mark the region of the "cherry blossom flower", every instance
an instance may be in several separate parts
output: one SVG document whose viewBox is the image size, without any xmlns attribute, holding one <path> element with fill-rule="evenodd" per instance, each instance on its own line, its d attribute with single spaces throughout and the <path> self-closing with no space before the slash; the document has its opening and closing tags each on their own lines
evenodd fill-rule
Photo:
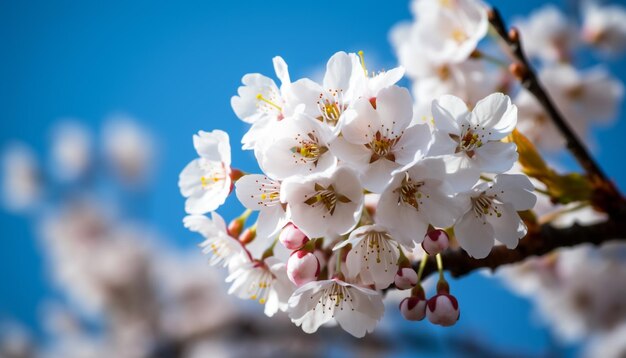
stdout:
<svg viewBox="0 0 626 358">
<path fill-rule="evenodd" d="M 452 226 L 461 213 L 461 209 L 457 200 L 448 195 L 453 190 L 446 182 L 445 164 L 441 158 L 427 158 L 410 167 L 396 173 L 391 181 L 382 194 L 377 209 L 377 222 L 386 227 L 394 238 L 402 244 L 408 247 L 414 247 L 414 240 L 421 241 L 426 233 L 429 225 L 433 225 L 437 227 L 447 227 Z"/>
<path fill-rule="evenodd" d="M 478 181 L 481 172 L 501 173 L 510 169 L 518 157 L 515 144 L 500 141 L 511 133 L 517 122 L 517 107 L 512 105 L 509 97 L 500 93 L 495 93 L 479 101 L 471 112 L 463 101 L 453 96 L 443 96 L 437 100 L 433 101 L 432 111 L 437 131 L 437 135 L 430 155 L 444 155 L 448 176 L 447 181 L 458 191 L 469 188 Z"/>
<path fill-rule="evenodd" d="M 296 175 L 305 175 L 322 172 L 336 165 L 337 159 L 329 149 L 329 143 L 333 136 L 329 128 L 299 112 L 291 118 L 277 124 L 274 129 L 274 138 L 264 149 L 259 162 L 263 171 L 273 178 L 280 180 Z"/>
<path fill-rule="evenodd" d="M 54 174 L 61 180 L 70 181 L 75 180 L 86 173 L 91 164 L 92 154 L 92 138 L 88 130 L 78 122 L 73 120 L 67 120 L 57 125 L 53 132 L 51 153 L 52 157 Z"/>
<path fill-rule="evenodd" d="M 557 107 L 574 131 L 582 138 L 586 138 L 590 122 L 608 123 L 617 116 L 620 103 L 624 95 L 624 88 L 622 82 L 612 77 L 603 67 L 596 67 L 586 71 L 580 72 L 570 65 L 563 64 L 544 67 L 539 74 L 539 78 Z M 519 109 L 519 130 L 544 149 L 553 150 L 561 148 L 564 143 L 557 130 L 540 104 L 529 92 L 522 90 L 514 100 Z"/>
<path fill-rule="evenodd" d="M 288 217 L 284 206 L 280 201 L 280 183 L 266 176 L 257 174 L 242 176 L 236 183 L 236 194 L 238 199 L 246 208 L 259 211 L 257 223 L 257 234 L 259 237 L 270 238 L 274 237 L 278 232 L 288 222 Z"/>
<path fill-rule="evenodd" d="M 18 143 L 14 143 L 6 148 L 2 156 L 2 200 L 7 209 L 18 211 L 25 210 L 32 208 L 41 196 L 42 189 L 40 173 L 34 153 L 27 146 Z"/>
<path fill-rule="evenodd" d="M 279 240 L 284 247 L 289 250 L 296 250 L 300 248 L 309 241 L 308 237 L 291 222 L 284 227 L 279 236 Z"/>
<path fill-rule="evenodd" d="M 525 236 L 527 232 L 526 226 L 517 212 L 532 209 L 536 201 L 536 197 L 533 193 L 534 187 L 525 175 L 501 174 L 495 177 L 493 182 L 480 183 L 472 189 L 464 196 L 466 211 L 454 225 L 455 236 L 460 246 L 471 256 L 477 258 L 483 258 L 487 256 L 494 244 L 495 239 L 512 249 L 516 247 L 519 240 Z"/>
<path fill-rule="evenodd" d="M 366 189 L 378 193 L 382 191 L 391 178 L 391 173 L 395 170 L 420 158 L 427 152 L 431 139 L 430 131 L 427 125 L 410 125 L 412 118 L 412 98 L 406 89 L 394 86 L 380 91 L 374 102 L 367 99 L 360 99 L 353 108 L 344 114 L 345 121 L 341 131 L 342 136 L 331 142 L 331 149 L 340 159 L 360 172 L 363 185 Z"/>
<path fill-rule="evenodd" d="M 203 215 L 190 215 L 185 217 L 183 221 L 186 228 L 192 231 L 200 233 L 206 240 L 200 244 L 205 254 L 212 254 L 209 263 L 213 265 L 231 266 L 236 263 L 239 263 L 243 256 L 247 255 L 240 242 L 228 234 L 226 224 L 223 218 L 217 212 L 211 212 L 211 219 Z"/>
<path fill-rule="evenodd" d="M 422 43 L 424 52 L 440 62 L 460 62 L 466 60 L 476 48 L 479 41 L 486 35 L 488 28 L 486 5 L 477 0 L 418 0 L 413 3 L 413 10 L 419 17 L 415 26 Z M 428 16 L 421 15 L 428 14 Z"/>
<path fill-rule="evenodd" d="M 294 289 L 293 284 L 289 281 L 286 271 L 286 264 L 274 257 L 270 257 L 262 261 L 248 261 L 235 268 L 230 275 L 226 278 L 226 282 L 232 282 L 232 285 L 228 291 L 229 294 L 233 294 L 242 299 L 258 300 L 258 302 L 265 305 L 264 312 L 268 317 L 272 316 L 279 310 L 286 311 L 288 307 L 288 301 Z"/>
<path fill-rule="evenodd" d="M 427 254 L 433 256 L 440 253 L 449 247 L 449 239 L 447 233 L 443 230 L 437 229 L 431 231 L 426 234 L 423 242 L 422 243 L 422 247 Z"/>
<path fill-rule="evenodd" d="M 312 281 L 316 280 L 320 272 L 320 266 L 319 261 L 314 254 L 305 250 L 293 251 L 287 262 L 287 274 L 290 280 L 298 287 Z"/>
<path fill-rule="evenodd" d="M 392 238 L 386 229 L 379 225 L 366 225 L 358 228 L 351 232 L 349 238 L 336 245 L 333 250 L 338 250 L 348 245 L 352 247 L 347 255 L 346 262 L 346 266 L 349 277 L 353 278 L 360 277 L 360 281 L 364 284 L 374 284 L 377 290 L 386 288 L 393 282 L 398 270 L 398 260 L 400 255 L 398 245 Z"/>
<path fill-rule="evenodd" d="M 384 307 L 380 293 L 373 290 L 348 283 L 338 278 L 309 282 L 295 291 L 289 301 L 289 317 L 297 326 L 301 326 L 304 332 L 314 334 L 321 325 L 334 321 L 343 329 L 352 335 L 359 338 L 372 331 L 384 313 Z"/>
<path fill-rule="evenodd" d="M 272 126 L 277 122 L 292 114 L 295 109 L 295 107 L 290 100 L 290 86 L 291 82 L 287 65 L 281 57 L 278 56 L 273 58 L 274 70 L 281 83 L 280 90 L 272 79 L 257 73 L 247 74 L 243 76 L 242 80 L 243 86 L 238 88 L 238 96 L 231 97 L 231 106 L 238 117 L 243 121 L 252 125 L 248 132 L 242 138 L 243 149 L 257 149 L 256 147 L 262 143 L 263 134 L 271 130 Z"/>
<path fill-rule="evenodd" d="M 626 50 L 626 10 L 623 6 L 615 5 L 602 5 L 595 1 L 586 1 L 583 5 L 583 22 L 581 31 L 583 40 L 588 43 L 609 54 L 615 54 Z"/>
<path fill-rule="evenodd" d="M 460 312 L 458 302 L 454 296 L 446 293 L 440 293 L 426 301 L 426 316 L 431 323 L 442 326 L 452 326 L 457 322 L 460 316 Z"/>
<path fill-rule="evenodd" d="M 195 149 L 200 157 L 190 162 L 179 175 L 179 185 L 182 195 L 187 198 L 184 209 L 191 214 L 203 214 L 215 210 L 224 203 L 231 190 L 230 166 L 231 158 L 228 134 L 220 130 L 209 132 L 201 131 L 193 137 Z"/>
<path fill-rule="evenodd" d="M 400 290 L 404 290 L 412 288 L 417 284 L 418 280 L 417 274 L 413 268 L 409 267 L 401 267 L 397 272 L 394 278 L 394 284 L 396 288 Z"/>
<path fill-rule="evenodd" d="M 281 192 L 281 201 L 288 203 L 291 213 L 291 219 L 296 226 L 310 238 L 313 238 L 346 234 L 355 227 L 359 219 L 363 205 L 363 196 L 362 187 L 355 172 L 345 167 L 340 167 L 332 172 L 293 178 L 282 183 Z"/>
<path fill-rule="evenodd" d="M 426 305 L 427 301 L 423 298 L 415 296 L 405 297 L 400 303 L 399 306 L 402 315 L 406 320 L 413 321 L 419 321 L 423 320 L 426 316 Z"/>
<path fill-rule="evenodd" d="M 571 21 L 556 7 L 552 5 L 546 5 L 536 11 L 532 12 L 528 19 L 516 21 L 516 26 L 519 30 L 522 38 L 525 52 L 529 57 L 535 57 L 549 62 L 568 61 L 577 42 L 577 29 L 575 24 Z"/>
<path fill-rule="evenodd" d="M 125 180 L 132 183 L 141 182 L 146 179 L 152 167 L 155 154 L 155 143 L 148 130 L 137 123 L 132 118 L 125 116 L 116 116 L 109 119 L 104 128 L 102 138 L 105 153 L 109 162 L 120 177 Z"/>
</svg>

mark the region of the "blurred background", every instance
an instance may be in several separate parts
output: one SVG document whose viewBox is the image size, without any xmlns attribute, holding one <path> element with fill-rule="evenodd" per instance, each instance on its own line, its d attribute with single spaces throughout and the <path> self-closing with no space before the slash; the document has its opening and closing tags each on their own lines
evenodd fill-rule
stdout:
<svg viewBox="0 0 626 358">
<path fill-rule="evenodd" d="M 0 146 L 3 175 L 10 183 L 4 187 L 4 208 L 0 210 L 1 243 L 0 256 L 0 336 L 2 357 L 69 357 L 140 356 L 176 357 L 272 355 L 391 356 L 456 356 L 543 357 L 580 356 L 587 341 L 561 339 L 531 301 L 511 291 L 504 282 L 479 272 L 451 283 L 461 305 L 462 317 L 456 327 L 441 329 L 428 324 L 403 321 L 391 301 L 384 320 L 374 335 L 361 342 L 338 330 L 324 329 L 309 337 L 285 318 L 266 318 L 258 304 L 248 304 L 226 294 L 225 272 L 209 267 L 198 248 L 199 237 L 183 228 L 184 202 L 177 189 L 178 173 L 195 155 L 191 139 L 198 130 L 222 129 L 230 133 L 234 167 L 256 171 L 253 153 L 241 151 L 238 142 L 248 127 L 233 114 L 230 103 L 245 72 L 273 73 L 271 58 L 280 54 L 287 62 L 293 78 L 319 76 L 333 52 L 364 50 L 371 68 L 383 69 L 398 66 L 388 35 L 391 28 L 400 21 L 412 19 L 408 2 L 351 1 L 277 2 L 239 1 L 134 2 L 0 1 Z M 617 120 L 609 126 L 593 128 L 594 154 L 623 191 L 626 187 L 626 175 L 622 155 L 626 121 Z M 493 1 L 507 20 L 526 15 L 546 2 L 537 0 L 519 2 Z M 615 77 L 626 81 L 626 61 L 621 57 L 602 60 Z M 243 209 L 232 197 L 219 211 L 228 220 L 240 214 Z M 553 2 L 567 14 L 578 17 L 578 5 L 570 1 Z M 574 163 L 563 154 L 554 154 L 563 169 Z M 581 54 L 581 65 L 599 61 L 590 54 Z"/>
</svg>

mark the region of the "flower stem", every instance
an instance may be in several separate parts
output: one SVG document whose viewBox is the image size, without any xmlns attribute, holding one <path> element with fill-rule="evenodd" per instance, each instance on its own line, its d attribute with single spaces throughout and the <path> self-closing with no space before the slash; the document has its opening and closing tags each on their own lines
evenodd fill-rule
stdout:
<svg viewBox="0 0 626 358">
<path fill-rule="evenodd" d="M 440 253 L 436 255 L 437 268 L 439 273 L 439 281 L 445 281 L 444 279 L 443 268 L 442 257 Z"/>
<path fill-rule="evenodd" d="M 421 283 L 422 276 L 427 262 L 429 257 L 427 253 L 424 253 L 422 260 L 421 259 L 420 264 L 417 275 L 417 280 L 418 284 Z"/>
</svg>

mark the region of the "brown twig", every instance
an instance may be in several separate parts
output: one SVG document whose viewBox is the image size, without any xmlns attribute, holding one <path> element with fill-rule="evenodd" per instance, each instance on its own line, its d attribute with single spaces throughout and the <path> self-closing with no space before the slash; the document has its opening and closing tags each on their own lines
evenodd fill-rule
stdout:
<svg viewBox="0 0 626 358">
<path fill-rule="evenodd" d="M 444 267 L 453 277 L 461 277 L 481 268 L 487 268 L 494 272 L 498 267 L 508 264 L 517 263 L 533 256 L 540 256 L 562 247 L 570 247 L 582 244 L 600 245 L 614 239 L 626 239 L 626 218 L 622 217 L 617 220 L 611 219 L 605 222 L 588 226 L 581 226 L 577 224 L 567 228 L 558 229 L 546 224 L 539 227 L 534 232 L 530 232 L 519 244 L 514 250 L 501 245 L 495 246 L 489 255 L 483 259 L 476 259 L 471 257 L 463 250 L 459 248 L 446 250 L 442 255 Z M 424 278 L 438 270 L 434 257 L 428 257 L 424 272 Z M 412 266 L 417 270 L 420 263 L 418 262 Z"/>
<path fill-rule="evenodd" d="M 526 89 L 536 98 L 546 111 L 552 121 L 566 140 L 567 147 L 588 175 L 595 189 L 594 197 L 592 200 L 595 206 L 612 216 L 621 215 L 626 211 L 626 201 L 590 154 L 556 107 L 552 100 L 544 89 L 523 51 L 522 44 L 518 30 L 514 28 L 508 30 L 500 14 L 497 9 L 493 8 L 489 12 L 489 20 L 493 28 L 507 45 L 515 61 L 510 67 L 510 72 L 519 79 L 522 86 Z"/>
</svg>

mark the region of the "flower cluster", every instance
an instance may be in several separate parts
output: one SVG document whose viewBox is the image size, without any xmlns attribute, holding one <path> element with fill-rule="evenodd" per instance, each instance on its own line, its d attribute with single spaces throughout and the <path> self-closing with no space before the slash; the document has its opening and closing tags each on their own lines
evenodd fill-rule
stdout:
<svg viewBox="0 0 626 358">
<path fill-rule="evenodd" d="M 232 294 L 262 302 L 269 317 L 279 310 L 287 312 L 294 323 L 310 334 L 325 324 L 337 324 L 357 338 L 371 332 L 384 313 L 381 291 L 393 285 L 400 289 L 411 289 L 412 295 L 400 304 L 404 316 L 415 321 L 427 316 L 432 323 L 446 326 L 456 323 L 460 308 L 441 273 L 436 295 L 426 302 L 420 274 L 415 273 L 407 257 L 420 242 L 427 254 L 436 255 L 453 242 L 478 259 L 487 256 L 496 241 L 513 249 L 528 230 L 517 212 L 531 209 L 535 203 L 534 187 L 525 175 L 506 173 L 517 160 L 516 145 L 506 139 L 517 123 L 517 109 L 506 94 L 493 93 L 478 101 L 470 108 L 463 99 L 447 94 L 431 101 L 432 120 L 428 124 L 414 122 L 414 102 L 409 91 L 396 85 L 405 72 L 403 67 L 377 73 L 368 71 L 363 54 L 338 52 L 329 59 L 322 84 L 307 78 L 291 81 L 285 61 L 280 56 L 273 59 L 280 86 L 261 74 L 247 74 L 231 104 L 239 119 L 252 125 L 242 139 L 243 149 L 252 150 L 263 173 L 249 175 L 231 167 L 229 136 L 222 131 L 200 132 L 193 139 L 199 158 L 191 162 L 180 175 L 180 192 L 187 198 L 185 226 L 205 237 L 204 252 L 212 254 L 211 263 L 228 267 Z M 248 210 L 229 224 L 215 212 L 234 188 L 237 198 Z M 460 46 L 453 41 L 440 50 L 458 55 L 472 50 L 476 41 Z M 466 29 L 468 38 L 479 38 L 483 25 Z M 255 224 L 246 226 L 252 211 L 259 212 Z M 442 17 L 460 15 L 449 9 L 439 9 Z M 476 8 L 478 18 L 484 18 L 484 9 Z"/>
</svg>

